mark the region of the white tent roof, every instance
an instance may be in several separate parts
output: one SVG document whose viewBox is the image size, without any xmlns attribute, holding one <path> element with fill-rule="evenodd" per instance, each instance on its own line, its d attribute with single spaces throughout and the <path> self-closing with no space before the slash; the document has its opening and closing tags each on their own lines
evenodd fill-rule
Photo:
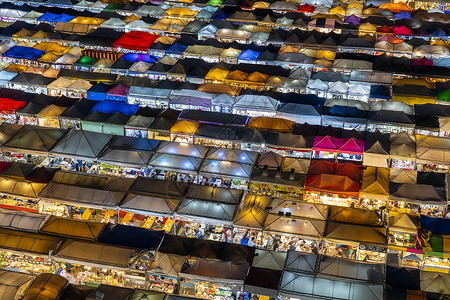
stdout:
<svg viewBox="0 0 450 300">
<path fill-rule="evenodd" d="M 279 101 L 268 96 L 254 95 L 243 95 L 236 97 L 236 101 L 234 105 L 233 104 L 233 108 L 240 109 L 251 109 L 274 110 L 278 107 L 279 103 Z"/>
</svg>

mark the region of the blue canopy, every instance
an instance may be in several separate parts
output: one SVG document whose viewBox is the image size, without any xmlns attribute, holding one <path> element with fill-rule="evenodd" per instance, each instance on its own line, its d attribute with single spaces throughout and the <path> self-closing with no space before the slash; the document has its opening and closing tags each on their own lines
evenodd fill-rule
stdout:
<svg viewBox="0 0 450 300">
<path fill-rule="evenodd" d="M 255 51 L 248 49 L 249 50 L 242 51 L 238 57 L 238 61 L 239 60 L 256 61 L 257 58 L 260 53 L 261 52 Z"/>
<path fill-rule="evenodd" d="M 15 58 L 21 58 L 25 59 L 36 60 L 38 59 L 45 54 L 45 51 L 40 50 L 29 47 L 19 46 L 13 46 L 4 53 L 3 56 Z"/>
<path fill-rule="evenodd" d="M 68 22 L 75 18 L 74 16 L 71 16 L 63 13 L 59 15 L 50 13 L 51 12 L 46 12 L 36 20 L 39 20 L 37 21 L 52 22 L 52 23 L 59 22 Z"/>
<path fill-rule="evenodd" d="M 105 100 L 103 101 L 99 101 L 92 109 L 92 111 L 98 111 L 104 113 L 108 113 L 113 114 L 117 112 L 127 115 L 134 115 L 138 109 L 140 105 L 134 105 L 126 103 L 126 102 L 110 100 Z"/>
<path fill-rule="evenodd" d="M 146 54 L 128 53 L 125 54 L 120 58 L 130 62 L 134 62 L 143 61 L 147 63 L 153 63 L 157 62 L 159 58 L 157 57 Z"/>
<path fill-rule="evenodd" d="M 311 94 L 286 93 L 284 95 L 283 93 L 281 100 L 279 100 L 283 103 L 290 103 L 305 104 L 317 106 L 321 106 L 325 103 L 325 98 L 318 97 L 317 95 Z"/>
<path fill-rule="evenodd" d="M 450 68 L 450 58 L 442 58 L 436 59 L 437 58 L 433 59 L 431 60 L 433 60 L 433 64 L 434 66 L 438 66 Z"/>
<path fill-rule="evenodd" d="M 91 100 L 95 100 L 102 101 L 106 99 L 107 97 L 107 91 L 111 88 L 106 85 L 102 83 L 98 83 L 92 87 L 87 92 L 87 98 Z"/>
<path fill-rule="evenodd" d="M 432 217 L 424 215 L 420 215 L 420 225 L 421 229 L 425 229 L 431 231 L 432 233 L 439 234 L 447 235 L 450 234 L 450 219 L 446 218 L 440 218 Z"/>
<path fill-rule="evenodd" d="M 367 112 L 357 109 L 359 108 L 354 107 L 346 106 L 335 105 L 330 108 L 329 108 L 328 112 L 333 115 L 347 117 L 366 118 L 367 118 Z"/>
<path fill-rule="evenodd" d="M 389 90 L 388 87 L 387 87 L 383 85 L 373 85 L 375 86 L 371 86 L 370 97 L 371 98 L 387 99 L 391 99 L 391 95 Z"/>
<path fill-rule="evenodd" d="M 435 30 L 431 33 L 430 32 L 430 37 L 447 37 L 447 33 L 441 28 L 438 28 Z"/>
<path fill-rule="evenodd" d="M 411 14 L 406 12 L 407 11 L 401 11 L 401 12 L 394 15 L 395 20 L 406 19 L 411 19 Z"/>
<path fill-rule="evenodd" d="M 155 250 L 159 247 L 164 236 L 164 231 L 155 231 L 139 227 L 129 226 L 117 224 L 108 223 L 98 238 L 98 242 L 117 245 L 131 247 Z"/>
<path fill-rule="evenodd" d="M 188 48 L 186 47 L 188 46 L 177 43 L 173 43 L 175 44 L 170 45 L 165 52 L 166 53 L 181 54 Z"/>
<path fill-rule="evenodd" d="M 219 20 L 226 20 L 228 18 L 228 14 L 225 13 L 221 10 L 219 11 L 212 16 L 212 19 Z"/>
</svg>

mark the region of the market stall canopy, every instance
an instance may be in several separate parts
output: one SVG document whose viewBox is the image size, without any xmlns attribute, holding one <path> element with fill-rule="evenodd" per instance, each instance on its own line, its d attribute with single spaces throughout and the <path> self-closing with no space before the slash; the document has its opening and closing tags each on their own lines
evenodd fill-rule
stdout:
<svg viewBox="0 0 450 300">
<path fill-rule="evenodd" d="M 282 271 L 278 270 L 273 270 L 255 267 L 251 266 L 246 277 L 244 284 L 244 292 L 252 293 L 256 293 L 274 297 L 278 296 L 278 288 L 282 275 Z"/>
<path fill-rule="evenodd" d="M 398 267 L 391 265 L 386 265 L 386 283 L 387 285 L 403 289 L 420 290 L 420 270 L 412 268 Z"/>
<path fill-rule="evenodd" d="M 295 122 L 284 119 L 279 118 L 267 117 L 251 117 L 247 122 L 247 127 L 251 129 L 268 130 L 266 131 L 279 132 L 292 133 L 293 127 L 294 129 Z"/>
<path fill-rule="evenodd" d="M 40 299 L 60 299 L 69 283 L 68 280 L 61 276 L 54 274 L 48 273 L 44 273 L 37 276 L 32 283 L 28 288 L 24 294 L 23 300 Z"/>
<path fill-rule="evenodd" d="M 5 270 L 0 270 L 0 298 L 5 299 L 14 299 L 17 297 L 23 297 L 23 294 L 32 281 L 35 277 L 34 275 Z"/>
<path fill-rule="evenodd" d="M 46 156 L 53 147 L 65 133 L 65 131 L 60 129 L 52 128 L 36 127 L 28 125 L 24 125 L 20 130 L 3 145 L 3 149 L 9 151 L 22 153 L 25 152 L 32 154 L 38 155 L 42 155 Z"/>
<path fill-rule="evenodd" d="M 39 197 L 54 200 L 72 205 L 79 205 L 97 208 L 116 208 L 122 199 L 125 193 L 121 192 L 110 191 L 99 189 L 76 186 L 58 183 L 54 182 L 50 182 L 46 187 L 39 195 Z"/>
<path fill-rule="evenodd" d="M 55 251 L 60 243 L 64 239 L 61 237 L 54 237 L 47 235 L 29 233 L 13 230 L 4 229 L 0 229 L 0 248 L 23 253 L 32 253 L 42 255 L 48 257 L 49 251 Z"/>
<path fill-rule="evenodd" d="M 386 234 L 386 229 L 384 228 L 370 227 L 351 224 L 346 224 L 329 221 L 326 229 L 325 238 L 329 240 L 340 241 L 344 240 L 365 243 L 369 243 L 385 245 L 387 241 Z"/>
<path fill-rule="evenodd" d="M 450 223 L 448 219 L 444 218 L 438 218 L 424 215 L 420 215 L 420 228 L 423 229 L 431 231 L 433 233 L 445 235 L 449 234 L 450 230 L 449 229 L 449 225 Z"/>
<path fill-rule="evenodd" d="M 169 142 L 163 141 L 158 148 L 157 152 L 160 154 L 172 154 L 190 156 L 196 158 L 203 158 L 206 154 L 208 150 L 208 147 L 200 145 L 192 144 L 188 144 L 172 142 Z"/>
<path fill-rule="evenodd" d="M 39 214 L 22 211 L 5 209 L 0 208 L 0 228 L 19 230 L 29 232 L 39 232 L 46 222 L 50 219 L 50 215 Z"/>
<path fill-rule="evenodd" d="M 249 227 L 250 228 L 263 229 L 264 221 L 268 213 L 265 209 L 269 205 L 271 201 L 271 197 L 266 197 L 248 194 L 246 194 L 242 204 L 239 208 L 234 219 L 233 224 L 237 226 Z"/>
<path fill-rule="evenodd" d="M 391 182 L 400 183 L 407 183 L 416 184 L 417 182 L 417 171 L 406 170 L 398 169 L 390 169 L 390 180 Z"/>
<path fill-rule="evenodd" d="M 277 270 L 281 271 L 284 267 L 286 259 L 286 253 L 284 252 L 272 251 L 266 250 L 258 249 L 255 251 L 255 255 L 253 260 L 252 267 L 262 268 L 266 269 Z"/>
<path fill-rule="evenodd" d="M 136 249 L 102 244 L 91 242 L 86 242 L 75 240 L 67 239 L 54 254 L 56 260 L 72 263 L 85 264 L 104 268 L 105 266 L 118 269 L 128 270 L 129 259 L 136 253 Z"/>
<path fill-rule="evenodd" d="M 303 297 L 314 297 L 321 296 L 330 299 L 359 299 L 362 297 L 368 300 L 380 300 L 384 298 L 384 285 L 381 284 L 359 283 L 355 281 L 348 281 L 331 279 L 286 271 L 283 274 L 279 289 L 280 293 L 286 296 L 298 298 Z M 305 284 L 306 281 L 309 284 Z"/>
<path fill-rule="evenodd" d="M 417 230 L 420 226 L 420 222 L 418 217 L 404 213 L 402 213 L 390 212 L 389 217 L 389 229 L 390 231 L 406 233 L 413 234 L 417 234 Z"/>
<path fill-rule="evenodd" d="M 420 271 L 420 289 L 427 292 L 433 293 L 446 294 L 450 294 L 450 275 L 441 273 L 435 272 Z"/>
<path fill-rule="evenodd" d="M 450 164 L 450 145 L 446 138 L 431 137 L 418 135 L 416 137 L 416 159 L 419 161 L 432 164 L 441 164 L 445 165 Z"/>
<path fill-rule="evenodd" d="M 385 265 L 378 263 L 364 263 L 332 257 L 323 255 L 319 257 L 319 262 L 317 272 L 319 276 L 333 277 L 335 278 L 352 280 L 362 282 L 367 282 L 380 284 L 384 284 L 386 274 Z"/>
<path fill-rule="evenodd" d="M 372 199 L 388 199 L 389 193 L 389 169 L 385 168 L 367 167 L 364 171 L 362 180 L 360 196 L 363 198 Z"/>
<path fill-rule="evenodd" d="M 375 211 L 352 208 L 334 206 L 330 206 L 328 220 L 336 222 L 340 222 L 354 224 L 372 226 L 376 227 L 377 226 L 382 227 L 384 223 L 380 221 L 381 217 L 378 212 Z"/>
<path fill-rule="evenodd" d="M 390 182 L 390 199 L 393 200 L 402 201 L 412 203 L 441 205 L 446 204 L 446 194 L 445 189 L 441 188 L 437 188 L 429 185 L 420 184 L 404 183 L 403 184 Z"/>
<path fill-rule="evenodd" d="M 154 291 L 146 290 L 134 289 L 134 291 L 132 297 L 131 296 L 130 300 L 165 300 L 167 295 L 165 293 Z"/>
<path fill-rule="evenodd" d="M 168 254 L 160 252 L 157 252 L 156 255 L 151 264 L 148 271 L 151 274 L 153 274 L 165 276 L 177 278 L 179 273 L 180 273 L 184 263 L 185 263 L 187 256 L 182 256 L 174 254 Z"/>
<path fill-rule="evenodd" d="M 33 199 L 37 198 L 39 193 L 45 188 L 45 184 L 36 182 L 32 182 L 27 180 L 19 180 L 0 176 L 0 192 L 7 195 L 22 196 Z"/>
<path fill-rule="evenodd" d="M 159 246 L 164 236 L 164 231 L 155 231 L 144 228 L 123 225 L 117 224 L 108 223 L 106 227 L 103 229 L 98 237 L 98 241 L 102 243 L 113 244 L 115 245 L 149 249 L 156 250 Z"/>
<path fill-rule="evenodd" d="M 313 220 L 303 219 L 292 217 L 286 217 L 272 214 L 268 214 L 264 222 L 263 229 L 267 231 L 271 231 L 295 234 L 318 237 L 322 237 L 325 230 L 325 221 L 321 220 Z"/>
<path fill-rule="evenodd" d="M 211 281 L 221 283 L 233 284 L 242 285 L 246 277 L 249 267 L 249 263 L 243 263 L 239 264 L 231 262 L 212 261 L 203 259 L 199 259 L 193 263 L 185 270 L 180 275 L 181 277 L 188 278 L 193 280 L 206 281 Z"/>
<path fill-rule="evenodd" d="M 85 300 L 96 300 L 98 297 L 98 295 L 103 295 L 104 299 L 118 300 L 125 299 L 131 299 L 131 296 L 134 292 L 134 290 L 130 288 L 121 287 L 117 286 L 102 284 L 100 284 L 88 294 Z"/>
<path fill-rule="evenodd" d="M 187 256 L 189 255 L 195 257 L 213 259 L 225 261 L 232 261 L 238 263 L 247 263 L 251 264 L 254 256 L 255 248 L 242 245 L 199 239 L 194 239 L 187 237 L 178 236 L 166 234 L 158 250 L 159 252 Z"/>
<path fill-rule="evenodd" d="M 93 222 L 88 222 L 84 221 L 52 216 L 45 224 L 40 230 L 41 233 L 63 236 L 74 238 L 90 240 L 96 240 L 99 235 L 105 227 L 107 225 L 103 223 Z"/>
<path fill-rule="evenodd" d="M 83 159 L 88 159 L 92 160 L 97 158 L 112 138 L 112 136 L 108 134 L 103 134 L 89 131 L 85 131 L 72 129 L 65 137 L 60 140 L 52 150 L 51 153 L 60 156 L 64 156 L 77 157 Z"/>
</svg>

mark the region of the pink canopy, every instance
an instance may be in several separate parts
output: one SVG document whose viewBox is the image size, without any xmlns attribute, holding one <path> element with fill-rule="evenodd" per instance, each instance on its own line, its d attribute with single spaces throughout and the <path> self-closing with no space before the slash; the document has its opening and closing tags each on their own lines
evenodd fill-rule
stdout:
<svg viewBox="0 0 450 300">
<path fill-rule="evenodd" d="M 342 142 L 341 143 L 341 139 L 332 137 L 330 136 L 316 136 L 314 139 L 313 147 L 312 148 L 313 150 L 324 151 L 328 151 L 333 152 L 337 151 L 340 147 Z"/>
<path fill-rule="evenodd" d="M 364 141 L 353 138 L 348 138 L 350 139 L 343 139 L 342 138 L 343 142 L 341 146 L 338 150 L 339 152 L 344 153 L 348 153 L 361 154 L 362 156 L 364 149 Z"/>
</svg>

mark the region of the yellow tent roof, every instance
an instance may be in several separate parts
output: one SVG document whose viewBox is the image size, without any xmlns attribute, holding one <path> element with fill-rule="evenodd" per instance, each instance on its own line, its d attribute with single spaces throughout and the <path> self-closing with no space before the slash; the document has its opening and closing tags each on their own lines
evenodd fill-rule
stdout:
<svg viewBox="0 0 450 300">
<path fill-rule="evenodd" d="M 140 20 L 142 18 L 134 14 L 132 14 L 128 16 L 123 19 L 124 22 L 130 23 L 136 20 Z"/>
<path fill-rule="evenodd" d="M 267 80 L 269 76 L 270 75 L 264 74 L 256 71 L 248 75 L 245 81 L 247 82 L 259 84 L 263 85 Z"/>
<path fill-rule="evenodd" d="M 380 5 L 379 4 L 379 9 L 387 9 L 397 13 L 399 13 L 402 11 L 411 12 L 412 10 L 412 8 L 405 3 L 385 3 Z"/>
<path fill-rule="evenodd" d="M 25 73 L 29 73 L 42 75 L 46 70 L 46 69 L 36 67 L 32 66 L 30 67 L 29 67 L 23 72 Z"/>
<path fill-rule="evenodd" d="M 334 60 L 336 55 L 336 52 L 331 51 L 327 50 L 317 50 L 316 54 L 316 58 L 319 59 L 324 58 L 328 60 Z"/>
<path fill-rule="evenodd" d="M 280 118 L 264 117 L 251 117 L 247 123 L 247 127 L 251 129 L 255 129 L 268 130 L 277 132 L 292 133 L 292 131 L 295 125 L 295 122 L 288 120 Z"/>
<path fill-rule="evenodd" d="M 436 98 L 427 97 L 407 96 L 403 96 L 393 95 L 392 97 L 392 101 L 401 102 L 406 103 L 404 104 L 412 105 L 429 104 L 429 103 L 433 104 L 436 102 Z"/>
<path fill-rule="evenodd" d="M 231 48 L 227 48 L 220 53 L 220 57 L 223 58 L 238 58 L 241 52 L 242 51 L 237 49 Z"/>
<path fill-rule="evenodd" d="M 268 9 L 270 7 L 270 3 L 262 1 L 257 1 L 252 5 L 252 9 Z"/>
<path fill-rule="evenodd" d="M 437 45 L 442 46 L 448 48 L 449 48 L 449 45 L 443 40 L 440 39 L 434 42 L 431 42 L 431 45 Z"/>
<path fill-rule="evenodd" d="M 173 7 L 168 9 L 164 12 L 168 15 L 187 16 L 195 16 L 198 12 L 194 10 L 192 10 L 186 7 Z"/>
<path fill-rule="evenodd" d="M 99 25 L 105 21 L 105 19 L 90 17 L 78 16 L 71 20 L 70 23 L 75 23 L 93 25 Z"/>
<path fill-rule="evenodd" d="M 172 44 L 176 39 L 177 38 L 166 36 L 168 35 L 162 35 L 164 36 L 160 36 L 155 40 L 155 44 L 157 42 L 159 42 L 163 44 Z"/>
<path fill-rule="evenodd" d="M 59 70 L 57 70 L 53 68 L 50 68 L 48 69 L 44 72 L 41 74 L 45 77 L 50 78 L 57 78 L 59 73 Z"/>
<path fill-rule="evenodd" d="M 51 104 L 43 109 L 37 114 L 39 118 L 46 117 L 56 117 L 63 113 L 66 109 L 66 107 L 57 106 L 53 104 Z"/>
<path fill-rule="evenodd" d="M 35 39 L 44 39 L 48 37 L 51 33 L 42 31 L 43 30 L 39 30 L 39 31 L 33 34 L 30 38 Z"/>
<path fill-rule="evenodd" d="M 321 58 L 316 60 L 312 63 L 317 66 L 328 67 L 326 68 L 332 67 L 333 63 L 333 62 L 325 58 Z"/>
<path fill-rule="evenodd" d="M 345 15 L 346 10 L 342 7 L 341 6 L 337 6 L 335 7 L 330 9 L 329 14 L 338 14 Z"/>
<path fill-rule="evenodd" d="M 15 64 L 11 64 L 7 66 L 4 70 L 5 71 L 13 73 L 21 73 L 25 71 L 28 67 L 26 66 Z"/>
<path fill-rule="evenodd" d="M 367 167 L 363 174 L 361 189 L 361 197 L 371 198 L 371 195 L 377 195 L 386 196 L 382 199 L 387 199 L 389 195 L 389 169 L 385 168 Z"/>
<path fill-rule="evenodd" d="M 393 84 L 395 86 L 411 85 L 415 85 L 424 86 L 428 88 L 434 88 L 434 84 L 430 82 L 425 79 L 421 78 L 403 78 L 401 79 L 394 79 Z"/>
<path fill-rule="evenodd" d="M 213 94 L 219 94 L 217 95 L 225 94 L 233 97 L 237 97 L 240 94 L 241 88 L 236 86 L 226 84 L 214 83 L 202 83 L 197 89 L 197 90 L 202 91 L 206 93 Z"/>
<path fill-rule="evenodd" d="M 41 42 L 36 45 L 33 48 L 47 52 L 53 52 L 54 54 L 61 55 L 65 54 L 70 48 L 69 46 L 64 46 L 57 43 L 43 42 Z"/>
<path fill-rule="evenodd" d="M 171 129 L 171 133 L 182 133 L 190 135 L 194 135 L 196 132 L 199 125 L 199 123 L 198 122 L 194 122 L 183 120 L 177 120 L 175 124 L 173 125 Z"/>
<path fill-rule="evenodd" d="M 241 82 L 245 81 L 249 74 L 239 70 L 234 70 L 236 71 L 229 72 L 229 73 L 226 78 L 227 80 L 236 81 L 241 81 Z"/>
<path fill-rule="evenodd" d="M 22 41 L 18 43 L 17 42 L 16 46 L 28 47 L 32 47 L 37 43 L 33 41 Z"/>
<path fill-rule="evenodd" d="M 288 45 L 281 47 L 278 54 L 291 53 L 298 53 L 299 51 L 299 49 L 295 47 Z"/>
<path fill-rule="evenodd" d="M 377 26 L 370 23 L 364 23 L 360 25 L 358 30 L 360 31 L 358 32 L 371 33 L 376 33 L 377 29 Z"/>
<path fill-rule="evenodd" d="M 307 56 L 314 58 L 316 57 L 317 50 L 313 49 L 304 48 L 300 49 L 298 53 L 301 53 L 306 55 Z"/>
<path fill-rule="evenodd" d="M 35 32 L 34 31 L 30 31 L 24 28 L 12 35 L 14 37 L 28 37 L 32 36 Z"/>
<path fill-rule="evenodd" d="M 354 7 L 361 10 L 363 9 L 363 4 L 355 2 L 348 4 L 347 9 L 349 9 Z"/>
<path fill-rule="evenodd" d="M 60 55 L 56 55 L 55 53 L 51 52 L 46 52 L 42 57 L 37 60 L 39 61 L 49 63 L 53 63 L 62 56 Z"/>
</svg>

